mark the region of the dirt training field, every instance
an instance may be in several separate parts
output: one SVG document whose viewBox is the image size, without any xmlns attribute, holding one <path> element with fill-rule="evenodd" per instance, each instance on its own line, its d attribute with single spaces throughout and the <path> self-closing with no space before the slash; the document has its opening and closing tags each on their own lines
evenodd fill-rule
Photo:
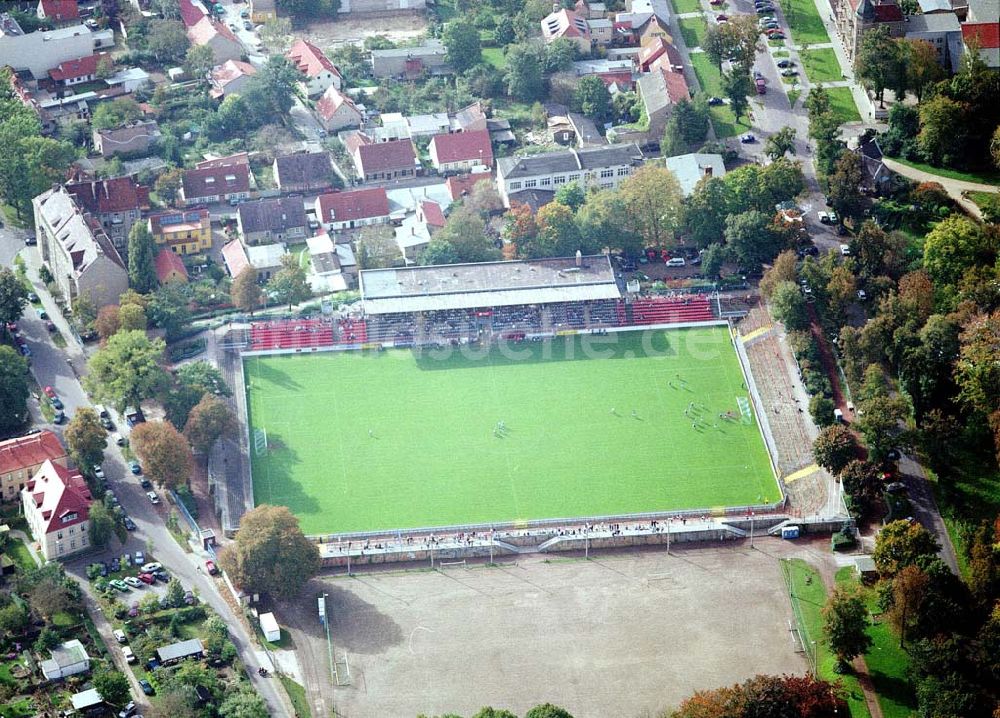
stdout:
<svg viewBox="0 0 1000 718">
<path fill-rule="evenodd" d="M 361 44 L 366 38 L 381 35 L 395 42 L 411 40 L 423 34 L 427 28 L 426 16 L 422 13 L 399 14 L 376 17 L 357 17 L 339 18 L 333 21 L 314 22 L 295 35 L 315 44 L 324 50 L 346 44 Z"/>
<path fill-rule="evenodd" d="M 559 558 L 548 564 L 536 557 L 495 568 L 454 566 L 436 572 L 378 573 L 313 581 L 300 606 L 300 625 L 308 627 L 310 652 L 326 660 L 326 646 L 315 617 L 316 593 L 326 591 L 334 646 L 338 659 L 346 650 L 351 664 L 352 686 L 335 689 L 336 709 L 350 718 L 428 715 L 452 712 L 468 716 L 484 705 L 507 708 L 519 714 L 546 700 L 564 707 L 578 718 L 654 716 L 697 690 L 734 683 L 758 673 L 803 673 L 807 662 L 795 650 L 787 627 L 791 612 L 776 556 L 742 544 L 629 554 L 601 554 L 589 561 Z M 799 550 L 800 546 L 771 542 L 775 551 Z"/>
</svg>

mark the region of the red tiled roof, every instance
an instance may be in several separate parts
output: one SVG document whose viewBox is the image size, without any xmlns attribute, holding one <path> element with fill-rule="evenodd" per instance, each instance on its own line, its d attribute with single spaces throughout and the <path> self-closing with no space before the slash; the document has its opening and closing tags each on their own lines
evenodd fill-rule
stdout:
<svg viewBox="0 0 1000 718">
<path fill-rule="evenodd" d="M 206 15 L 194 25 L 187 29 L 187 34 L 191 43 L 195 45 L 204 45 L 209 43 L 215 36 L 221 36 L 233 43 L 239 44 L 239 40 L 228 27 L 221 23 L 212 19 Z"/>
<path fill-rule="evenodd" d="M 186 279 L 188 276 L 186 268 L 181 257 L 168 248 L 163 248 L 156 256 L 155 261 L 155 265 L 158 281 L 162 284 L 168 279 L 172 272 L 176 272 Z"/>
<path fill-rule="evenodd" d="M 968 42 L 973 39 L 977 39 L 980 49 L 995 49 L 1000 48 L 1000 23 L 990 22 L 985 23 L 967 23 L 962 25 L 963 41 Z"/>
<path fill-rule="evenodd" d="M 249 166 L 244 164 L 234 164 L 236 165 L 188 170 L 182 174 L 182 184 L 185 200 L 192 201 L 202 197 L 219 196 L 234 193 L 249 192 L 250 188 L 249 171 Z"/>
<path fill-rule="evenodd" d="M 439 227 L 444 227 L 446 223 L 445 215 L 440 205 L 436 202 L 429 200 L 422 200 L 420 207 L 426 224 L 430 226 Z"/>
<path fill-rule="evenodd" d="M 234 240 L 223 246 L 222 251 L 224 261 L 230 273 L 233 278 L 237 277 L 244 269 L 250 266 L 249 260 L 243 247 L 239 240 Z"/>
<path fill-rule="evenodd" d="M 253 65 L 245 62 L 234 60 L 228 60 L 221 65 L 217 66 L 212 70 L 211 75 L 212 81 L 220 85 L 224 85 L 242 76 L 255 75 L 257 71 Z"/>
<path fill-rule="evenodd" d="M 93 501 L 85 480 L 78 471 L 65 468 L 50 461 L 46 461 L 27 485 L 25 490 L 31 493 L 35 508 L 41 512 L 41 517 L 45 522 L 44 531 L 46 535 L 57 530 L 87 522 L 89 518 L 89 507 Z M 75 514 L 75 518 L 63 520 L 71 514 Z"/>
<path fill-rule="evenodd" d="M 460 175 L 449 177 L 446 181 L 446 185 L 453 200 L 460 199 L 472 190 L 477 183 L 484 180 L 491 181 L 492 177 L 491 173 L 485 172 Z"/>
<path fill-rule="evenodd" d="M 404 139 L 378 143 L 361 145 L 357 150 L 362 168 L 365 175 L 373 173 L 402 169 L 414 169 L 416 165 L 416 154 L 411 140 Z"/>
<path fill-rule="evenodd" d="M 71 183 L 66 185 L 67 191 L 74 196 L 79 204 L 86 210 L 94 214 L 101 214 L 141 209 L 149 207 L 149 188 L 136 183 L 129 177 L 119 177 L 108 179 Z"/>
<path fill-rule="evenodd" d="M 354 154 L 362 145 L 372 144 L 372 140 L 368 136 L 361 132 L 354 132 L 346 135 L 342 140 L 348 152 Z"/>
<path fill-rule="evenodd" d="M 341 73 L 319 48 L 305 40 L 298 39 L 285 56 L 295 64 L 300 71 L 309 77 L 317 77 L 323 70 L 328 71 L 339 77 Z"/>
<path fill-rule="evenodd" d="M 472 160 L 480 160 L 481 164 L 487 167 L 491 167 L 493 163 L 492 149 L 488 130 L 476 130 L 453 134 L 441 134 L 433 136 L 430 143 L 433 147 L 439 163 L 448 163 Z"/>
<path fill-rule="evenodd" d="M 675 104 L 686 99 L 690 99 L 690 95 L 688 87 L 682 73 L 663 70 L 663 73 L 667 94 L 671 102 Z"/>
<path fill-rule="evenodd" d="M 79 18 L 79 8 L 76 0 L 40 0 L 39 4 L 45 17 L 57 21 L 75 20 Z"/>
<path fill-rule="evenodd" d="M 180 8 L 181 19 L 186 28 L 190 28 L 197 24 L 200 20 L 206 16 L 205 12 L 191 0 L 180 0 L 179 4 Z"/>
<path fill-rule="evenodd" d="M 55 460 L 67 457 L 66 451 L 55 434 L 47 430 L 32 435 L 10 439 L 0 442 L 0 474 L 5 474 L 40 465 L 47 460 Z"/>
<path fill-rule="evenodd" d="M 388 198 L 385 189 L 380 187 L 363 189 L 344 192 L 323 194 L 317 198 L 317 218 L 321 223 L 334 222 L 343 222 L 361 219 L 388 216 L 389 212 Z"/>
<path fill-rule="evenodd" d="M 902 22 L 904 19 L 902 12 L 898 5 L 894 4 L 883 4 L 874 6 L 875 22 Z"/>
<path fill-rule="evenodd" d="M 49 71 L 50 78 L 54 81 L 59 82 L 80 78 L 95 74 L 100 60 L 109 55 L 106 53 L 99 53 L 93 55 L 60 63 L 58 67 Z"/>
<path fill-rule="evenodd" d="M 330 120 L 342 106 L 346 105 L 353 110 L 360 119 L 362 114 L 353 101 L 345 94 L 338 90 L 332 85 L 326 89 L 321 97 L 316 104 L 316 110 L 319 115 L 325 119 Z"/>
</svg>

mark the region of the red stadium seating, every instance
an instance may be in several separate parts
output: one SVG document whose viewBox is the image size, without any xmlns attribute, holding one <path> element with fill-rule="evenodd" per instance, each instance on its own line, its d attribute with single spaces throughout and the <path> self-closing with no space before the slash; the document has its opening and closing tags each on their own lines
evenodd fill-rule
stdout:
<svg viewBox="0 0 1000 718">
<path fill-rule="evenodd" d="M 631 304 L 632 318 L 631 324 L 638 325 L 663 324 L 714 320 L 714 316 L 709 298 L 700 295 L 678 297 L 638 299 Z"/>
</svg>

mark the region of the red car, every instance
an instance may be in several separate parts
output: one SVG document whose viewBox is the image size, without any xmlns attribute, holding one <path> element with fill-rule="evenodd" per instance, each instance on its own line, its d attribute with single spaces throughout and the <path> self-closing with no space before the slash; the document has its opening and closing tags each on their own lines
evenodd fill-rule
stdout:
<svg viewBox="0 0 1000 718">
<path fill-rule="evenodd" d="M 213 560 L 206 560 L 205 565 L 206 569 L 209 575 L 215 576 L 220 572 Z"/>
<path fill-rule="evenodd" d="M 12 333 L 17 332 L 18 330 L 18 324 L 15 322 L 8 322 L 6 326 L 8 331 Z"/>
<path fill-rule="evenodd" d="M 156 581 L 153 575 L 149 573 L 140 573 L 138 576 L 139 580 L 140 580 L 147 584 L 152 584 Z"/>
<path fill-rule="evenodd" d="M 56 397 L 57 395 L 54 389 L 50 386 L 45 386 L 43 390 L 46 396 L 51 399 Z"/>
</svg>

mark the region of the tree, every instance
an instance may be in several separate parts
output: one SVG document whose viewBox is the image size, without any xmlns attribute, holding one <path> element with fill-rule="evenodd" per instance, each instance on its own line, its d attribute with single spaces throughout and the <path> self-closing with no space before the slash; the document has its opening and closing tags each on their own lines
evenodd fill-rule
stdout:
<svg viewBox="0 0 1000 718">
<path fill-rule="evenodd" d="M 607 121 L 611 111 L 611 95 L 602 79 L 594 75 L 589 75 L 580 79 L 574 93 L 574 104 L 584 115 L 600 125 Z"/>
<path fill-rule="evenodd" d="M 172 489 L 189 484 L 193 468 L 193 459 L 190 446 L 186 438 L 168 421 L 140 423 L 130 433 L 130 446 L 142 463 L 145 474 L 159 485 Z"/>
<path fill-rule="evenodd" d="M 158 285 L 155 264 L 155 242 L 145 222 L 135 222 L 132 227 L 129 234 L 128 249 L 129 281 L 130 287 L 141 293 L 147 293 L 153 291 Z"/>
<path fill-rule="evenodd" d="M 786 126 L 777 132 L 768 137 L 764 146 L 764 152 L 770 159 L 775 160 L 785 156 L 785 153 L 796 154 L 794 142 L 797 133 L 793 127 Z"/>
<path fill-rule="evenodd" d="M 877 462 L 883 460 L 888 452 L 894 445 L 902 429 L 901 422 L 906 415 L 906 406 L 904 401 L 898 397 L 878 396 L 859 403 L 860 415 L 854 424 L 864 437 L 871 459 Z"/>
<path fill-rule="evenodd" d="M 32 611 L 42 618 L 49 620 L 57 613 L 68 610 L 72 605 L 72 597 L 66 583 L 64 574 L 60 573 L 43 574 L 27 593 L 27 599 Z"/>
<path fill-rule="evenodd" d="M 90 534 L 90 541 L 93 546 L 101 548 L 107 546 L 115 532 L 116 521 L 108 509 L 103 503 L 94 501 L 90 507 L 89 512 Z"/>
<path fill-rule="evenodd" d="M 749 73 L 734 68 L 731 72 L 723 73 L 722 80 L 723 91 L 730 100 L 729 108 L 733 112 L 737 124 L 749 107 L 748 95 L 754 90 Z"/>
<path fill-rule="evenodd" d="M 851 496 L 858 513 L 863 515 L 869 512 L 878 498 L 882 489 L 881 473 L 877 466 L 868 461 L 852 460 L 841 470 L 839 477 L 845 492 Z"/>
<path fill-rule="evenodd" d="M 629 229 L 641 238 L 646 246 L 659 247 L 668 247 L 673 244 L 675 231 L 679 226 L 683 195 L 678 181 L 672 172 L 663 167 L 645 164 L 623 181 L 619 187 L 619 195 L 626 207 Z"/>
<path fill-rule="evenodd" d="M 575 222 L 572 210 L 562 203 L 552 202 L 540 208 L 536 216 L 538 231 L 534 238 L 518 245 L 519 253 L 528 258 L 535 258 L 569 256 L 582 249 L 580 232 Z"/>
<path fill-rule="evenodd" d="M 842 217 L 849 218 L 855 220 L 861 216 L 863 199 L 860 192 L 861 184 L 863 180 L 860 155 L 850 152 L 844 152 L 834 165 L 834 171 L 828 176 L 828 194 L 831 207 Z"/>
<path fill-rule="evenodd" d="M 541 98 L 544 93 L 544 81 L 542 73 L 542 64 L 537 50 L 529 46 L 523 45 L 513 45 L 508 48 L 506 59 L 506 69 L 505 73 L 508 95 L 523 102 L 533 102 Z"/>
<path fill-rule="evenodd" d="M 162 202 L 169 206 L 173 204 L 178 196 L 181 182 L 182 170 L 178 168 L 171 168 L 164 171 L 156 180 L 154 184 L 154 191 Z M 105 106 L 103 103 L 99 108 Z"/>
<path fill-rule="evenodd" d="M 118 315 L 120 330 L 130 331 L 135 330 L 145 331 L 148 325 L 145 312 L 142 306 L 134 304 L 129 304 L 120 307 Z"/>
<path fill-rule="evenodd" d="M 676 711 L 662 714 L 662 718 L 707 718 L 765 716 L 782 716 L 808 718 L 834 718 L 844 709 L 842 689 L 837 685 L 820 680 L 812 675 L 795 676 L 789 675 L 777 676 L 757 675 L 742 684 L 697 692 L 682 702 Z"/>
<path fill-rule="evenodd" d="M 933 44 L 927 40 L 905 38 L 901 41 L 904 54 L 907 86 L 916 93 L 918 104 L 922 101 L 926 90 L 945 78 L 946 74 L 937 57 L 937 51 Z"/>
<path fill-rule="evenodd" d="M 967 105 L 941 94 L 924 101 L 919 107 L 920 121 L 920 131 L 917 138 L 919 149 L 931 163 L 937 166 L 959 164 L 963 162 L 968 143 L 967 119 L 969 114 L 969 109 Z"/>
<path fill-rule="evenodd" d="M 844 426 L 837 424 L 826 428 L 821 431 L 813 443 L 813 457 L 819 465 L 836 475 L 840 473 L 848 464 L 858 456 L 858 446 L 851 432 Z"/>
<path fill-rule="evenodd" d="M 516 249 L 533 241 L 537 235 L 538 229 L 534 214 L 528 205 L 514 202 L 504 217 L 503 237 L 508 244 Z"/>
<path fill-rule="evenodd" d="M 810 398 L 809 405 L 810 414 L 818 427 L 822 428 L 833 425 L 835 418 L 834 412 L 835 408 L 834 402 L 821 394 L 815 394 Z"/>
<path fill-rule="evenodd" d="M 263 23 L 258 31 L 258 35 L 265 46 L 278 54 L 284 54 L 290 45 L 292 36 L 292 24 L 289 18 L 275 16 L 268 19 Z"/>
<path fill-rule="evenodd" d="M 684 99 L 677 103 L 665 127 L 661 148 L 665 156 L 671 156 L 683 153 L 690 145 L 703 143 L 706 138 L 709 126 L 708 104 L 700 98 L 694 102 Z"/>
<path fill-rule="evenodd" d="M 91 467 L 102 462 L 104 450 L 107 446 L 106 433 L 100 422 L 97 412 L 88 407 L 81 407 L 67 425 L 64 436 L 70 455 L 76 464 L 89 472 Z"/>
<path fill-rule="evenodd" d="M 91 118 L 91 124 L 94 129 L 113 129 L 140 119 L 142 115 L 142 111 L 137 102 L 128 96 L 115 99 L 108 103 L 100 103 L 95 110 Z"/>
<path fill-rule="evenodd" d="M 733 193 L 728 184 L 720 177 L 707 177 L 700 180 L 685 204 L 683 218 L 684 228 L 696 246 L 703 248 L 722 240 L 725 227 L 725 220 L 733 205 Z"/>
<path fill-rule="evenodd" d="M 169 605 L 176 607 L 182 606 L 184 602 L 185 591 L 181 582 L 176 578 L 170 578 L 167 585 L 165 596 Z"/>
<path fill-rule="evenodd" d="M 716 66 L 720 74 L 722 73 L 723 63 L 729 59 L 731 50 L 731 39 L 725 31 L 725 25 L 712 23 L 708 26 L 704 39 L 701 44 L 702 49 Z"/>
<path fill-rule="evenodd" d="M 576 59 L 577 45 L 568 38 L 558 38 L 543 47 L 543 75 L 550 75 L 571 70 L 572 62 Z"/>
<path fill-rule="evenodd" d="M 910 565 L 903 568 L 892 580 L 892 602 L 887 613 L 888 620 L 900 637 L 900 648 L 904 645 L 908 633 L 913 627 L 928 589 L 929 581 L 927 574 L 915 565 Z"/>
<path fill-rule="evenodd" d="M 880 102 L 880 106 L 884 107 L 884 92 L 886 88 L 898 86 L 900 76 L 905 77 L 906 72 L 900 47 L 890 33 L 888 27 L 880 25 L 863 34 L 860 48 L 855 61 L 855 74 L 865 88 L 874 93 Z"/>
<path fill-rule="evenodd" d="M 564 205 L 574 212 L 577 212 L 586 200 L 586 195 L 578 182 L 572 182 L 561 186 L 556 191 L 553 200 Z"/>
<path fill-rule="evenodd" d="M 385 268 L 394 266 L 401 256 L 391 228 L 379 226 L 362 228 L 357 241 L 359 266 L 363 269 Z"/>
<path fill-rule="evenodd" d="M 273 55 L 244 86 L 242 97 L 253 120 L 253 126 L 259 127 L 271 123 L 279 123 L 286 117 L 294 102 L 296 86 L 301 76 L 298 70 L 284 56 Z"/>
<path fill-rule="evenodd" d="M 478 213 L 469 208 L 462 206 L 451 212 L 444 227 L 434 235 L 430 243 L 432 250 L 421 258 L 422 263 L 429 263 L 430 259 L 435 258 L 443 260 L 451 259 L 442 263 L 494 261 L 500 258 L 500 253 L 486 235 L 485 223 Z M 442 252 L 438 247 L 444 247 L 448 252 Z"/>
<path fill-rule="evenodd" d="M 774 259 L 782 248 L 781 237 L 771 231 L 772 217 L 756 209 L 737 214 L 726 217 L 724 235 L 728 246 L 742 265 L 751 268 L 756 268 Z"/>
<path fill-rule="evenodd" d="M 516 39 L 513 21 L 510 15 L 504 14 L 498 18 L 494 32 L 494 40 L 499 47 L 503 48 L 513 43 Z"/>
<path fill-rule="evenodd" d="M 235 541 L 224 548 L 220 557 L 222 566 L 238 586 L 250 593 L 262 593 L 285 599 L 294 597 L 309 579 L 319 571 L 321 561 L 317 545 L 303 535 L 296 517 L 286 507 L 263 504 L 243 515 Z"/>
<path fill-rule="evenodd" d="M 584 203 L 576 213 L 576 219 L 584 245 L 595 247 L 605 246 L 633 257 L 641 253 L 642 245 L 640 237 L 628 229 L 627 210 L 624 202 L 617 192 L 611 189 L 588 193 Z"/>
<path fill-rule="evenodd" d="M 167 376 L 159 363 L 166 345 L 161 339 L 149 339 L 143 331 L 120 331 L 110 338 L 91 358 L 88 365 L 89 372 L 84 382 L 89 391 L 97 400 L 111 404 L 120 412 L 127 406 L 138 406 L 142 400 L 152 397 L 165 384 Z"/>
<path fill-rule="evenodd" d="M 26 360 L 9 346 L 0 345 L 0 431 L 7 433 L 11 432 L 23 426 L 28 417 L 27 399 L 30 393 L 25 377 L 28 371 L 28 366 Z"/>
<path fill-rule="evenodd" d="M 770 301 L 772 313 L 776 319 L 784 324 L 787 329 L 791 330 L 804 329 L 809 323 L 805 300 L 798 286 L 788 281 L 777 282 L 772 292 Z"/>
<path fill-rule="evenodd" d="M 176 376 L 179 383 L 196 389 L 202 393 L 211 393 L 216 395 L 231 396 L 231 391 L 221 373 L 215 366 L 205 360 L 201 360 L 185 364 L 176 370 Z"/>
<path fill-rule="evenodd" d="M 293 304 L 304 301 L 312 296 L 312 291 L 308 283 L 305 272 L 299 263 L 298 256 L 294 254 L 286 254 L 281 257 L 281 267 L 272 277 L 267 286 L 268 292 L 280 303 L 287 304 L 290 312 Z"/>
<path fill-rule="evenodd" d="M 938 223 L 926 236 L 924 244 L 924 268 L 936 285 L 955 284 L 969 267 L 989 265 L 994 261 L 997 251 L 995 245 L 981 226 L 961 215 L 953 215 Z"/>
<path fill-rule="evenodd" d="M 175 283 L 168 283 L 158 288 L 149 298 L 149 302 L 145 314 L 153 325 L 164 329 L 168 339 L 177 335 L 190 322 L 191 312 L 189 305 L 190 299 L 181 286 Z"/>
<path fill-rule="evenodd" d="M 120 328 L 119 314 L 120 310 L 119 305 L 106 305 L 100 309 L 94 323 L 94 329 L 102 340 L 106 340 L 118 332 Z"/>
<path fill-rule="evenodd" d="M 180 4 L 180 0 L 151 0 L 150 7 L 151 10 L 160 14 L 164 19 L 173 20 L 181 20 Z"/>
<path fill-rule="evenodd" d="M 146 48 L 159 62 L 176 62 L 183 58 L 189 45 L 189 41 L 182 22 L 174 20 L 153 20 L 148 23 L 146 38 Z"/>
<path fill-rule="evenodd" d="M 482 61 L 480 31 L 469 19 L 459 18 L 450 21 L 445 25 L 442 34 L 442 40 L 447 50 L 447 59 L 452 68 L 459 74 Z"/>
<path fill-rule="evenodd" d="M 207 454 L 216 441 L 221 437 L 232 434 L 236 431 L 238 424 L 235 416 L 228 403 L 211 394 L 205 394 L 199 402 L 192 410 L 187 422 L 184 427 L 184 433 L 194 451 L 201 454 Z"/>
<path fill-rule="evenodd" d="M 907 566 L 921 566 L 936 556 L 940 547 L 933 535 L 918 523 L 905 520 L 899 520 L 887 523 L 876 536 L 875 547 L 871 556 L 881 576 L 890 578 L 894 577 Z"/>
<path fill-rule="evenodd" d="M 797 283 L 798 279 L 797 264 L 797 257 L 794 251 L 787 250 L 778 254 L 770 268 L 765 271 L 760 283 L 761 294 L 766 299 L 771 297 L 779 282 Z"/>
<path fill-rule="evenodd" d="M 194 45 L 187 50 L 183 66 L 185 73 L 190 77 L 201 80 L 205 79 L 209 72 L 215 64 L 214 54 L 210 46 L 206 45 Z"/>
<path fill-rule="evenodd" d="M 841 265 L 834 268 L 831 274 L 830 279 L 826 287 L 831 312 L 838 317 L 843 317 L 848 305 L 855 299 L 857 288 L 857 281 L 854 275 L 847 266 Z"/>
<path fill-rule="evenodd" d="M 995 167 L 1000 168 L 1000 126 L 998 126 L 991 137 L 990 148 L 990 153 Z"/>
<path fill-rule="evenodd" d="M 28 626 L 30 621 L 30 616 L 26 609 L 16 602 L 11 602 L 0 608 L 0 634 L 7 636 L 20 636 Z"/>
<path fill-rule="evenodd" d="M 258 283 L 256 271 L 253 267 L 247 266 L 234 278 L 230 288 L 230 296 L 234 305 L 242 311 L 249 312 L 252 316 L 255 309 L 261 306 L 264 297 L 263 292 Z"/>
<path fill-rule="evenodd" d="M 526 713 L 524 718 L 574 718 L 569 712 L 562 708 L 547 703 L 541 705 L 535 706 Z"/>
<path fill-rule="evenodd" d="M 863 599 L 856 591 L 843 587 L 837 587 L 823 609 L 824 623 L 824 634 L 831 650 L 837 658 L 839 672 L 845 672 L 854 658 L 865 653 L 874 644 L 866 629 L 870 624 L 869 614 Z"/>
<path fill-rule="evenodd" d="M 259 694 L 250 687 L 245 687 L 235 691 L 227 691 L 225 698 L 219 707 L 219 718 L 266 718 L 270 715 L 267 705 Z"/>
<path fill-rule="evenodd" d="M 28 302 L 28 291 L 23 283 L 9 267 L 0 268 L 0 326 L 19 320 Z"/>
</svg>

